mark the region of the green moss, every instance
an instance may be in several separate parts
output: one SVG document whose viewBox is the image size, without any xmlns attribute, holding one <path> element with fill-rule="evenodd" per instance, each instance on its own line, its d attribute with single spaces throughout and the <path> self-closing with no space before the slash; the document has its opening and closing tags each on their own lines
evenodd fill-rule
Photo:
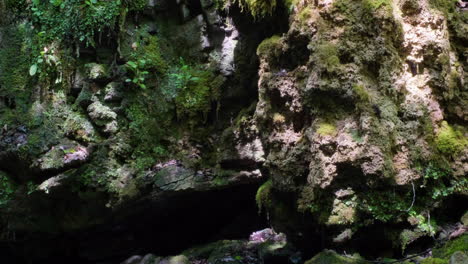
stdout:
<svg viewBox="0 0 468 264">
<path fill-rule="evenodd" d="M 419 263 L 422 264 L 448 264 L 448 260 L 441 259 L 439 258 L 434 258 L 430 257 L 425 259 L 424 259 Z"/>
<path fill-rule="evenodd" d="M 357 98 L 361 101 L 366 103 L 370 101 L 370 96 L 368 92 L 366 91 L 365 87 L 361 84 L 357 84 L 353 85 L 353 90 Z"/>
<path fill-rule="evenodd" d="M 320 66 L 324 69 L 329 72 L 333 72 L 337 70 L 340 65 L 340 60 L 338 56 L 338 51 L 337 46 L 333 44 L 328 42 L 323 42 L 317 46 L 315 50 L 315 56 L 319 65 Z"/>
<path fill-rule="evenodd" d="M 363 3 L 364 6 L 373 10 L 374 10 L 378 9 L 382 7 L 391 7 L 392 3 L 392 1 L 390 0 L 364 0 Z"/>
<path fill-rule="evenodd" d="M 257 55 L 261 57 L 276 57 L 281 51 L 281 37 L 277 35 L 275 35 L 262 41 L 260 45 L 258 46 L 257 51 Z"/>
<path fill-rule="evenodd" d="M 438 258 L 445 259 L 449 259 L 456 251 L 468 252 L 468 234 L 465 234 L 453 240 L 449 241 L 441 247 L 439 248 L 433 249 L 433 257 Z"/>
<path fill-rule="evenodd" d="M 132 53 L 130 57 L 132 60 L 137 61 L 143 59 L 146 61 L 144 69 L 145 70 L 153 72 L 155 71 L 160 74 L 165 74 L 167 71 L 169 66 L 163 55 L 161 47 L 159 37 L 151 35 L 146 35 L 138 46 L 137 51 Z"/>
<path fill-rule="evenodd" d="M 303 25 L 312 17 L 312 9 L 308 6 L 301 10 L 297 16 L 297 18 L 300 24 Z"/>
<path fill-rule="evenodd" d="M 443 121 L 440 129 L 436 137 L 435 141 L 437 149 L 441 152 L 448 155 L 453 155 L 461 151 L 465 148 L 467 144 L 467 138 L 463 135 L 461 131 L 455 129 L 451 126 L 445 121 Z"/>
<path fill-rule="evenodd" d="M 131 145 L 133 151 L 131 155 L 132 161 L 132 166 L 139 171 L 142 171 L 154 165 L 157 160 L 167 154 L 165 146 L 161 144 L 161 140 L 165 134 L 165 130 L 168 126 L 169 120 L 164 118 L 170 118 L 170 115 L 164 115 L 163 112 L 154 111 L 154 109 L 149 108 L 145 101 L 136 101 L 131 103 L 126 110 L 126 114 L 129 121 L 128 132 L 130 136 L 129 142 Z"/>
<path fill-rule="evenodd" d="M 261 185 L 257 191 L 256 196 L 256 202 L 260 212 L 264 209 L 271 207 L 271 191 L 273 187 L 273 184 L 271 179 L 267 181 L 262 185 Z"/>
<path fill-rule="evenodd" d="M 337 128 L 336 127 L 334 124 L 324 122 L 319 124 L 316 132 L 320 135 L 323 136 L 335 136 L 337 132 Z"/>
<path fill-rule="evenodd" d="M 327 250 L 325 251 L 320 253 L 315 256 L 310 260 L 304 263 L 307 264 L 361 264 L 368 263 L 367 261 L 362 258 L 358 255 L 352 256 L 353 257 L 348 257 L 342 256 L 333 251 Z"/>
<path fill-rule="evenodd" d="M 197 113 L 201 113 L 205 116 L 211 109 L 211 101 L 217 99 L 215 95 L 220 92 L 217 90 L 220 88 L 221 82 L 213 73 L 209 71 L 193 69 L 190 73 L 192 77 L 188 82 L 186 86 L 182 88 L 175 99 L 178 117 L 188 116 L 191 117 L 196 116 Z"/>
<path fill-rule="evenodd" d="M 30 50 L 26 42 L 27 30 L 28 25 L 24 24 L 19 24 L 17 25 L 12 25 L 1 29 L 2 40 L 0 48 L 0 96 L 4 96 L 14 98 L 17 104 L 24 104 L 28 103 L 28 98 L 30 93 L 30 89 L 25 89 L 28 82 L 30 62 Z"/>
</svg>

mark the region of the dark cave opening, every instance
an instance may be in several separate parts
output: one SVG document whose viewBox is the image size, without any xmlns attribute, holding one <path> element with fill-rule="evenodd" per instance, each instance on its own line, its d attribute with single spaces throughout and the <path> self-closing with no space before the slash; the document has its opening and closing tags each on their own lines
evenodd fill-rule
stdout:
<svg viewBox="0 0 468 264">
<path fill-rule="evenodd" d="M 105 224 L 71 234 L 35 234 L 24 240 L 0 244 L 0 252 L 9 263 L 27 264 L 44 263 L 81 263 L 97 263 L 106 264 L 119 263 L 130 256 L 134 255 L 151 253 L 162 256 L 176 255 L 193 246 L 225 239 L 247 239 L 252 232 L 265 228 L 267 224 L 266 219 L 259 215 L 254 198 L 259 184 L 247 184 L 224 189 L 196 192 L 189 191 L 182 193 L 174 193 L 150 202 L 147 200 L 137 203 L 114 214 L 114 219 L 110 220 Z"/>
</svg>

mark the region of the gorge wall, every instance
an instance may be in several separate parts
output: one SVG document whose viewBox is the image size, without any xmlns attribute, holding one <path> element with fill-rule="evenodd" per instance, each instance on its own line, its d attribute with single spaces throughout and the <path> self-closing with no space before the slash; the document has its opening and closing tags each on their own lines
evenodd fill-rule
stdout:
<svg viewBox="0 0 468 264">
<path fill-rule="evenodd" d="M 422 252 L 419 262 L 447 264 L 452 255 L 466 261 L 468 172 L 468 86 L 466 82 L 468 67 L 468 5 L 465 1 L 419 0 L 143 0 L 132 1 L 78 0 L 24 1 L 0 0 L 0 251 L 10 263 L 125 263 L 304 263 L 358 263 L 366 262 L 359 256 L 348 257 L 345 252 L 356 253 L 368 259 L 399 258 Z M 263 229 L 246 242 L 252 232 Z"/>
</svg>

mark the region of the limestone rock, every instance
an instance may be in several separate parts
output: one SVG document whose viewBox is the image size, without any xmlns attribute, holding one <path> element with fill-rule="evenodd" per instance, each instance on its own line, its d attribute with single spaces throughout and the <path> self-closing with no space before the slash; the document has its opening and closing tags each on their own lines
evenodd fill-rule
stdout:
<svg viewBox="0 0 468 264">
<path fill-rule="evenodd" d="M 103 127 L 103 132 L 110 134 L 116 133 L 118 130 L 118 126 L 116 118 L 117 118 L 117 114 L 113 111 L 112 111 L 110 107 L 103 105 L 100 101 L 96 101 L 87 107 L 88 114 L 91 119 L 96 126 Z"/>
<path fill-rule="evenodd" d="M 105 88 L 104 102 L 119 102 L 123 99 L 122 88 L 123 88 L 121 83 L 114 82 L 110 82 L 112 83 L 107 84 Z"/>
<path fill-rule="evenodd" d="M 140 264 L 140 262 L 142 259 L 142 257 L 140 256 L 133 256 L 129 258 L 120 264 Z"/>
<path fill-rule="evenodd" d="M 167 259 L 160 261 L 159 264 L 189 264 L 191 263 L 187 257 L 182 255 L 178 256 L 171 257 Z"/>
<path fill-rule="evenodd" d="M 66 169 L 77 165 L 86 162 L 89 158 L 89 150 L 85 147 L 75 143 L 71 142 L 51 147 L 49 151 L 40 157 L 35 163 L 40 170 L 47 171 L 47 170 L 62 171 Z"/>
<path fill-rule="evenodd" d="M 101 81 L 106 79 L 110 77 L 109 75 L 109 71 L 107 66 L 103 64 L 91 63 L 85 65 L 85 67 L 87 71 L 87 79 L 91 80 L 92 81 Z"/>
</svg>

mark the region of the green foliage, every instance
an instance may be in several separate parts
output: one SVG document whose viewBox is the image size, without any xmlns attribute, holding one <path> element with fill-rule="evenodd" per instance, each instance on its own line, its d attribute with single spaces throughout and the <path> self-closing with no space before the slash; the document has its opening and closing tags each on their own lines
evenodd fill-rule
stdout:
<svg viewBox="0 0 468 264">
<path fill-rule="evenodd" d="M 269 209 L 267 208 L 271 206 L 271 191 L 273 187 L 273 184 L 271 179 L 270 179 L 260 186 L 256 194 L 256 200 L 257 206 L 260 212 L 264 209 Z"/>
<path fill-rule="evenodd" d="M 61 40 L 67 44 L 82 42 L 84 41 L 87 44 L 94 45 L 94 37 L 96 32 L 102 32 L 107 28 L 113 28 L 120 13 L 121 9 L 125 7 L 120 0 L 111 1 L 97 0 L 53 0 L 49 1 L 33 0 L 29 7 L 31 11 L 33 22 L 36 27 L 37 32 L 44 32 L 46 42 L 51 42 L 55 40 Z"/>
<path fill-rule="evenodd" d="M 435 235 L 437 229 L 437 225 L 435 220 L 417 213 L 413 210 L 409 211 L 409 216 L 415 218 L 417 221 L 417 228 L 422 232 L 431 236 Z"/>
<path fill-rule="evenodd" d="M 277 0 L 233 0 L 233 2 L 237 2 L 239 6 L 240 6 L 242 10 L 248 10 L 253 17 L 256 18 L 262 18 L 274 14 L 272 13 L 276 10 L 277 4 Z"/>
<path fill-rule="evenodd" d="M 130 71 L 131 75 L 130 78 L 126 79 L 126 83 L 131 83 L 141 88 L 142 89 L 146 89 L 145 79 L 146 77 L 149 73 L 148 71 L 142 70 L 145 68 L 146 64 L 146 60 L 141 59 L 136 62 L 132 61 L 128 61 L 126 64 L 126 68 Z"/>
<path fill-rule="evenodd" d="M 411 193 L 408 192 L 404 194 L 398 193 L 394 191 L 382 190 L 381 191 L 375 190 L 371 190 L 373 191 L 366 192 L 363 198 L 363 202 L 359 204 L 362 211 L 370 213 L 375 219 L 385 222 L 396 219 L 402 215 L 407 214 L 406 210 L 410 207 L 411 201 Z"/>
<path fill-rule="evenodd" d="M 466 147 L 468 142 L 466 138 L 459 129 L 458 131 L 452 127 L 445 121 L 443 121 L 440 129 L 436 137 L 435 141 L 437 149 L 444 154 L 451 155 L 457 154 L 461 151 Z"/>
<path fill-rule="evenodd" d="M 11 200 L 16 188 L 15 184 L 7 177 L 7 175 L 0 171 L 0 207 L 4 206 Z"/>
<path fill-rule="evenodd" d="M 124 5 L 131 11 L 139 11 L 143 9 L 147 5 L 148 1 L 146 0 L 123 0 Z"/>
<path fill-rule="evenodd" d="M 171 67 L 167 82 L 169 82 L 162 92 L 168 100 L 174 99 L 178 117 L 180 118 L 185 116 L 189 117 L 193 117 L 200 113 L 201 113 L 205 116 L 211 109 L 211 102 L 218 100 L 220 93 L 220 88 L 224 80 L 219 76 L 215 76 L 211 71 L 188 65 L 181 57 L 179 66 Z"/>
</svg>

